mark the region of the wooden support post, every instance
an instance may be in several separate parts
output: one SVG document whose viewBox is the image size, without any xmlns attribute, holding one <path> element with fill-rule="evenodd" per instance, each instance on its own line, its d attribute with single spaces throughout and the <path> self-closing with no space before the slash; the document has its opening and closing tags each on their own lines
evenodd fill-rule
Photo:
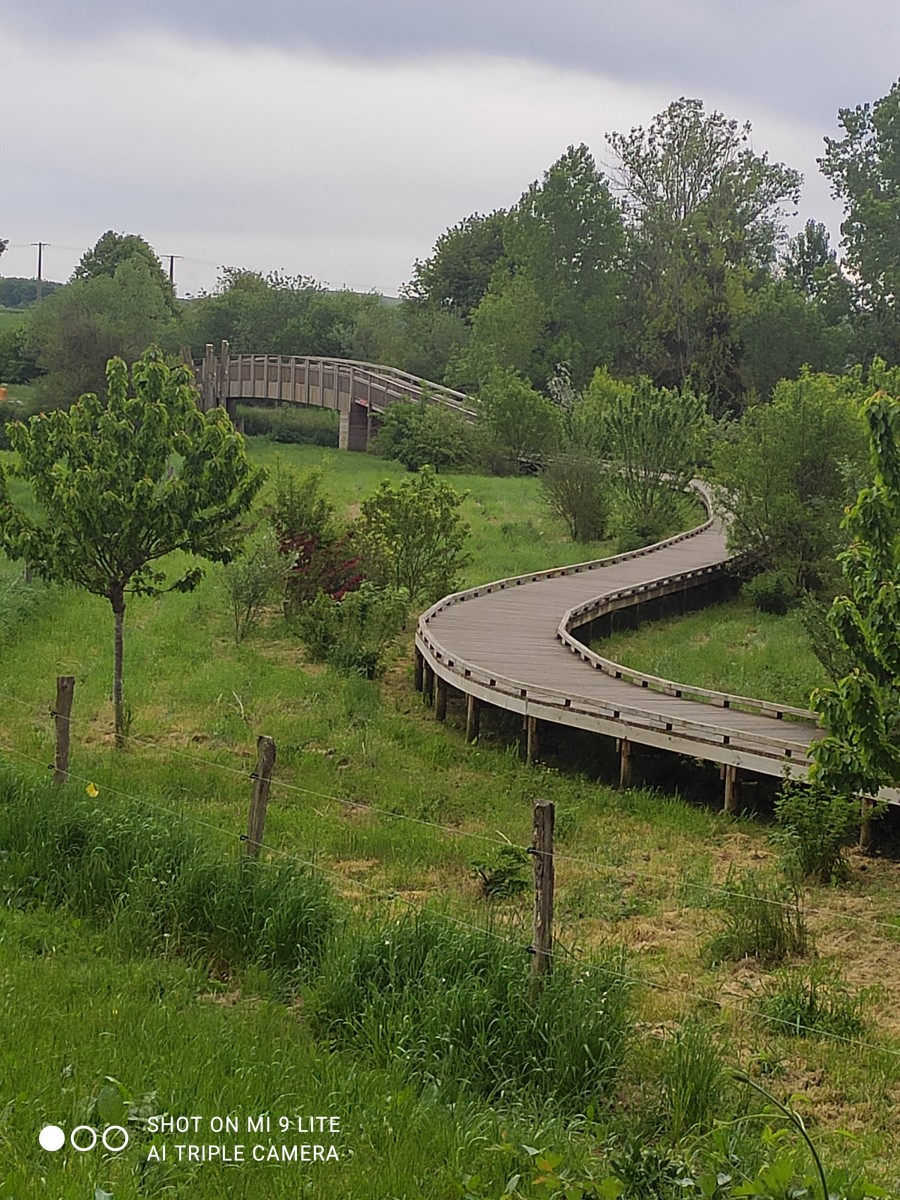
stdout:
<svg viewBox="0 0 900 1200">
<path fill-rule="evenodd" d="M 245 852 L 248 857 L 258 858 L 263 841 L 267 807 L 272 771 L 275 763 L 276 749 L 274 740 L 270 736 L 262 735 L 257 740 L 258 760 L 256 771 L 252 774 L 253 786 L 250 806 L 247 837 L 245 841 Z"/>
<path fill-rule="evenodd" d="M 432 705 L 434 698 L 435 674 L 433 668 L 426 661 L 423 665 L 423 697 L 427 704 Z"/>
<path fill-rule="evenodd" d="M 526 716 L 526 763 L 532 766 L 539 756 L 539 731 L 538 718 L 531 716 Z"/>
<path fill-rule="evenodd" d="M 71 676 L 57 677 L 55 706 L 53 712 L 55 723 L 55 755 L 53 783 L 58 786 L 67 782 L 69 761 L 71 712 L 74 692 L 75 678 Z"/>
<path fill-rule="evenodd" d="M 421 651 L 416 646 L 415 650 L 414 669 L 414 684 L 417 691 L 422 691 L 424 678 L 424 659 Z"/>
<path fill-rule="evenodd" d="M 436 676 L 435 691 L 435 716 L 437 720 L 442 721 L 445 719 L 446 715 L 448 688 L 447 682 L 440 676 Z"/>
<path fill-rule="evenodd" d="M 632 744 L 628 739 L 622 738 L 619 742 L 620 764 L 619 784 L 620 788 L 625 789 L 630 788 L 633 784 L 633 775 Z"/>
<path fill-rule="evenodd" d="M 552 970 L 554 883 L 554 803 L 544 800 L 537 800 L 534 805 L 532 854 L 534 871 L 534 913 L 531 972 L 531 986 L 533 994 L 540 990 L 544 976 Z"/>
<path fill-rule="evenodd" d="M 466 741 L 470 743 L 475 741 L 479 737 L 480 723 L 480 704 L 478 698 L 470 693 L 467 697 L 466 722 Z"/>
<path fill-rule="evenodd" d="M 875 840 L 875 822 L 871 815 L 875 806 L 873 799 L 864 796 L 861 800 L 861 812 L 862 818 L 859 835 L 859 850 L 867 855 L 873 853 Z"/>
<path fill-rule="evenodd" d="M 738 767 L 726 763 L 724 771 L 724 799 L 723 812 L 730 814 L 736 814 L 739 810 L 739 796 Z"/>
</svg>

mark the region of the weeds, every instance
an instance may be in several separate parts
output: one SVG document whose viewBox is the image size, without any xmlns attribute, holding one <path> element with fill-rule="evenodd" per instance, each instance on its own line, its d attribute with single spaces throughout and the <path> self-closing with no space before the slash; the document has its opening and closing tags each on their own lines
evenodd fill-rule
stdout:
<svg viewBox="0 0 900 1200">
<path fill-rule="evenodd" d="M 792 885 L 752 872 L 740 874 L 731 869 L 726 879 L 717 914 L 719 928 L 706 947 L 709 957 L 715 962 L 754 958 L 766 965 L 805 955 L 809 946 L 809 936 L 798 890 Z"/>
<path fill-rule="evenodd" d="M 858 1038 L 866 1032 L 865 1011 L 866 993 L 853 993 L 835 968 L 815 964 L 802 972 L 783 975 L 767 988 L 763 1005 L 763 1013 L 776 1027 L 776 1031 L 797 1036 L 827 1035 L 851 1039 Z"/>
</svg>

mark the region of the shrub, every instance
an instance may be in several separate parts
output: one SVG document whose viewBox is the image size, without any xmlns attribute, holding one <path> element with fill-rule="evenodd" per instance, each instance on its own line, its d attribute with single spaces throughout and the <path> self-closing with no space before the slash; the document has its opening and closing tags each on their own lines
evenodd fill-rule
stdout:
<svg viewBox="0 0 900 1200">
<path fill-rule="evenodd" d="M 742 596 L 760 612 L 776 615 L 785 615 L 793 605 L 795 601 L 793 589 L 789 580 L 783 572 L 770 572 L 755 576 L 742 587 Z"/>
<path fill-rule="evenodd" d="M 477 456 L 475 429 L 464 416 L 443 405 L 423 400 L 416 404 L 405 402 L 394 403 L 388 407 L 375 442 L 375 449 L 386 458 L 399 460 L 411 471 L 417 471 L 428 464 L 436 470 L 460 470 L 473 465 Z"/>
<path fill-rule="evenodd" d="M 815 964 L 802 972 L 782 975 L 766 989 L 762 1012 L 774 1024 L 773 1032 L 798 1036 L 831 1035 L 844 1038 L 857 1038 L 865 1033 L 865 993 L 853 994 L 837 969 L 823 964 Z"/>
<path fill-rule="evenodd" d="M 469 560 L 464 548 L 470 529 L 459 513 L 464 497 L 427 467 L 396 485 L 386 480 L 362 503 L 359 524 L 359 541 L 368 575 L 381 585 L 406 591 L 413 602 L 434 600 L 453 589 L 459 573 Z"/>
<path fill-rule="evenodd" d="M 559 959 L 540 993 L 530 995 L 527 961 L 521 947 L 502 936 L 457 925 L 439 914 L 424 912 L 355 933 L 342 939 L 327 962 L 309 1014 L 313 1030 L 336 1046 L 364 1052 L 379 1064 L 400 1063 L 418 1082 L 433 1082 L 449 1099 L 470 1093 L 490 1101 L 549 1100 L 565 1115 L 613 1101 L 615 1083 L 630 1032 L 629 993 L 620 957 L 610 955 L 578 968 Z"/>
<path fill-rule="evenodd" d="M 782 849 L 788 874 L 800 879 L 824 883 L 845 879 L 849 871 L 844 850 L 858 835 L 862 817 L 859 799 L 839 794 L 820 784 L 795 781 L 786 777 L 774 805 L 778 827 L 775 839 Z"/>
<path fill-rule="evenodd" d="M 719 929 L 707 945 L 707 953 L 715 961 L 755 958 L 766 965 L 806 954 L 809 942 L 805 918 L 797 889 L 792 885 L 752 872 L 738 875 L 732 867 L 726 879 L 718 913 Z"/>
<path fill-rule="evenodd" d="M 546 500 L 552 511 L 564 521 L 573 541 L 589 541 L 602 539 L 607 533 L 611 508 L 611 493 L 605 471 L 597 460 L 585 455 L 571 454 L 556 458 L 549 463 L 541 478 L 542 488 Z"/>
<path fill-rule="evenodd" d="M 267 532 L 245 547 L 238 559 L 224 567 L 224 585 L 231 612 L 235 640 L 238 644 L 257 623 L 263 606 L 276 595 L 280 596 L 289 570 L 273 533 Z"/>
<path fill-rule="evenodd" d="M 383 665 L 386 652 L 405 624 L 409 602 L 407 593 L 397 589 L 380 587 L 369 582 L 363 582 L 358 589 L 337 600 L 321 592 L 296 615 L 296 628 L 312 661 L 325 661 L 340 670 L 373 678 Z"/>
<path fill-rule="evenodd" d="M 482 896 L 487 899 L 495 899 L 511 897 L 522 893 L 528 886 L 527 872 L 528 854 L 523 848 L 509 844 L 500 846 L 496 852 L 489 858 L 474 860 L 472 864 L 473 873 L 480 883 Z"/>
<path fill-rule="evenodd" d="M 334 599 L 340 599 L 348 592 L 358 587 L 364 577 L 360 558 L 353 544 L 350 533 L 340 531 L 335 518 L 334 506 L 322 491 L 323 470 L 317 467 L 300 476 L 282 470 L 276 474 L 274 496 L 269 506 L 269 516 L 277 536 L 279 549 L 286 561 L 284 604 L 285 615 L 291 617 L 322 593 Z"/>
</svg>

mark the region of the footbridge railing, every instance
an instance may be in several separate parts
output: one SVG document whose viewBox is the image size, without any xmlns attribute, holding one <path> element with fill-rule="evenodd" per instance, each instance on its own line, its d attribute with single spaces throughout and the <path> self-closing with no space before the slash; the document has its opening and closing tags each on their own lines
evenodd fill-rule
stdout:
<svg viewBox="0 0 900 1200">
<path fill-rule="evenodd" d="M 340 447 L 349 450 L 364 450 L 378 426 L 380 417 L 391 403 L 424 401 L 445 406 L 474 421 L 477 409 L 465 394 L 391 367 L 354 360 L 312 356 L 232 354 L 227 342 L 223 342 L 219 353 L 208 343 L 201 367 L 195 368 L 202 408 L 225 407 L 234 415 L 236 404 L 242 400 L 287 403 L 334 410 L 340 414 Z"/>
</svg>

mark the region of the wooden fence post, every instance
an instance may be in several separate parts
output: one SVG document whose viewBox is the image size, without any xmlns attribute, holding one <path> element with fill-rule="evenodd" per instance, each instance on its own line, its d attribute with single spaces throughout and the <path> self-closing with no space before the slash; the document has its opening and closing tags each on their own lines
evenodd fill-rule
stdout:
<svg viewBox="0 0 900 1200">
<path fill-rule="evenodd" d="M 724 771 L 724 797 L 723 812 L 730 814 L 737 814 L 739 810 L 739 793 L 738 768 L 731 764 L 725 764 Z"/>
<path fill-rule="evenodd" d="M 52 714 L 55 719 L 55 755 L 53 783 L 57 786 L 67 782 L 69 761 L 71 712 L 74 692 L 75 678 L 71 676 L 57 677 L 55 706 Z"/>
<path fill-rule="evenodd" d="M 554 883 L 553 837 L 555 808 L 551 801 L 538 800 L 534 805 L 532 854 L 534 871 L 534 917 L 531 972 L 532 977 L 531 988 L 533 996 L 540 990 L 544 976 L 552 970 Z"/>
<path fill-rule="evenodd" d="M 249 813 L 248 832 L 245 842 L 245 854 L 257 859 L 263 842 L 267 807 L 272 771 L 275 763 L 276 749 L 274 740 L 270 736 L 260 735 L 257 742 L 258 752 L 258 761 L 256 771 L 252 774 L 253 786 Z"/>
<path fill-rule="evenodd" d="M 619 787 L 623 789 L 627 789 L 633 786 L 634 772 L 632 756 L 632 743 L 626 738 L 620 738 L 619 743 L 620 764 L 619 781 Z"/>
</svg>

